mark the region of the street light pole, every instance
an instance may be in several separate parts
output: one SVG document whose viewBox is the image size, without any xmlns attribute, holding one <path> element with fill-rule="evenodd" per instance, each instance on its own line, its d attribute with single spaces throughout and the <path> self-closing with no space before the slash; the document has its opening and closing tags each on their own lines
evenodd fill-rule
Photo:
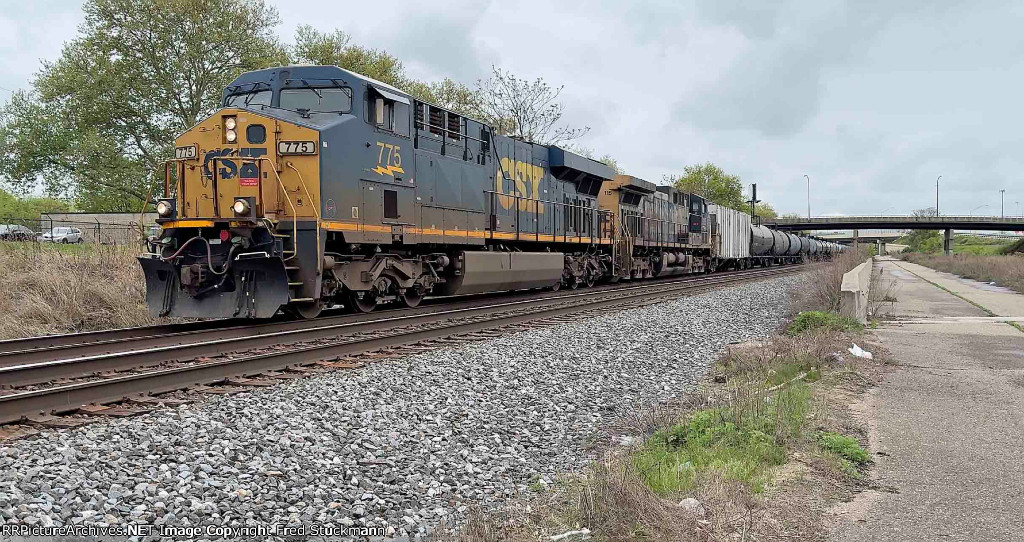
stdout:
<svg viewBox="0 0 1024 542">
<path fill-rule="evenodd" d="M 809 176 L 806 174 L 804 175 L 807 180 L 807 216 L 809 220 L 811 218 L 810 203 L 810 181 Z"/>
<path fill-rule="evenodd" d="M 1005 189 L 1000 189 L 1001 197 L 1001 218 L 1005 218 L 1004 207 L 1004 199 Z"/>
<path fill-rule="evenodd" d="M 939 175 L 936 180 L 936 217 L 940 216 L 939 215 L 939 181 L 943 175 Z"/>
</svg>

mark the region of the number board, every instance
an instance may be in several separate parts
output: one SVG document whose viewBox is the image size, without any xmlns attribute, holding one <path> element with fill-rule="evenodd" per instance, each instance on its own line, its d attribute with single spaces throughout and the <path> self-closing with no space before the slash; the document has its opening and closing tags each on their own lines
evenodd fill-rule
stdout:
<svg viewBox="0 0 1024 542">
<path fill-rule="evenodd" d="M 278 154 L 283 155 L 314 155 L 317 151 L 316 143 L 312 141 L 280 141 L 278 144 Z"/>
<path fill-rule="evenodd" d="M 196 144 L 191 146 L 175 147 L 175 159 L 196 159 L 198 155 L 197 148 Z"/>
</svg>

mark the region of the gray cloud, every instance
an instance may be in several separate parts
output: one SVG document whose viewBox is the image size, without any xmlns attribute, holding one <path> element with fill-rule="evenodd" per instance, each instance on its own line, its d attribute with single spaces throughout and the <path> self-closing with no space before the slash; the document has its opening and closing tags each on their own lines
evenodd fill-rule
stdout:
<svg viewBox="0 0 1024 542">
<path fill-rule="evenodd" d="M 933 204 L 935 176 L 942 174 L 942 210 L 965 213 L 981 204 L 998 213 L 999 188 L 1006 188 L 1007 212 L 1024 198 L 1021 184 L 1024 111 L 1018 104 L 1024 69 L 1019 57 L 1024 50 L 1024 7 L 1009 1 L 840 0 L 763 2 L 683 0 L 558 2 L 523 0 L 514 3 L 465 0 L 428 4 L 405 0 L 386 5 L 315 0 L 271 0 L 282 12 L 282 38 L 289 41 L 297 24 L 310 24 L 323 30 L 344 29 L 361 45 L 384 49 L 399 57 L 414 77 L 433 81 L 448 76 L 469 84 L 488 74 L 492 63 L 528 78 L 542 77 L 553 85 L 564 85 L 565 121 L 593 129 L 581 143 L 599 155 L 610 153 L 631 173 L 655 182 L 691 163 L 711 161 L 757 185 L 760 196 L 782 212 L 806 212 L 806 174 L 811 176 L 811 206 L 814 213 L 906 212 Z M 0 14 L 0 30 L 14 28 L 18 33 L 0 35 L 0 87 L 24 87 L 41 60 L 57 58 L 62 42 L 72 38 L 81 14 L 78 0 L 25 2 Z"/>
</svg>

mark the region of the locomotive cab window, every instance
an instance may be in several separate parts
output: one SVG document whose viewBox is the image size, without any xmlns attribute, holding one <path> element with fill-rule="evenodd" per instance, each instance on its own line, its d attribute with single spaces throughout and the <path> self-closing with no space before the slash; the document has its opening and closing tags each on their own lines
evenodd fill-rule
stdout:
<svg viewBox="0 0 1024 542">
<path fill-rule="evenodd" d="M 372 87 L 367 94 L 368 100 L 369 121 L 380 129 L 390 131 L 403 136 L 408 136 L 410 131 L 410 104 L 408 99 L 396 94 Z"/>
<path fill-rule="evenodd" d="M 264 105 L 270 106 L 272 93 L 270 90 L 262 90 L 260 91 L 236 94 L 227 96 L 224 101 L 224 107 L 253 108 Z"/>
<path fill-rule="evenodd" d="M 313 112 L 347 113 L 351 111 L 352 99 L 352 92 L 350 88 L 297 88 L 283 89 L 280 94 L 280 108 L 294 110 L 304 110 Z"/>
</svg>

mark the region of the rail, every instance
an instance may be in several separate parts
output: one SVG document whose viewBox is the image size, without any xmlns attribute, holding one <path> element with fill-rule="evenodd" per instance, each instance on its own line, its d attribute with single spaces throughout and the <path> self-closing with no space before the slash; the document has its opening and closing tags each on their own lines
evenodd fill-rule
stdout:
<svg viewBox="0 0 1024 542">
<path fill-rule="evenodd" d="M 86 405 L 114 403 L 139 394 L 150 394 L 182 389 L 194 384 L 209 383 L 302 365 L 309 365 L 325 359 L 406 345 L 459 333 L 471 333 L 563 315 L 578 315 L 581 310 L 606 310 L 731 284 L 803 271 L 803 266 L 694 277 L 664 283 L 620 286 L 611 289 L 545 296 L 537 298 L 422 314 L 411 314 L 356 323 L 321 325 L 311 321 L 309 329 L 250 334 L 236 338 L 217 338 L 175 347 L 154 347 L 75 359 L 56 359 L 2 368 L 0 372 L 14 389 L 0 396 L 0 423 L 17 421 L 31 415 L 73 412 Z M 201 355 L 216 356 L 241 349 L 250 350 L 275 344 L 294 344 L 288 348 L 276 348 L 267 353 L 247 354 L 220 360 L 189 361 Z M 60 379 L 86 377 L 83 381 L 61 383 Z M 47 381 L 53 385 L 36 386 Z"/>
</svg>

